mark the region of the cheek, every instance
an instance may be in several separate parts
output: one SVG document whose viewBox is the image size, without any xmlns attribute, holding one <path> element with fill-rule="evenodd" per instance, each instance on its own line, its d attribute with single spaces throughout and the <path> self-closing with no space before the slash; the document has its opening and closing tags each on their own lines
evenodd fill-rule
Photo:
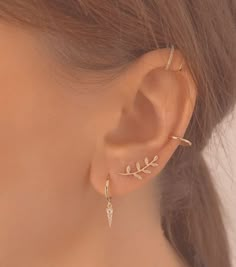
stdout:
<svg viewBox="0 0 236 267">
<path fill-rule="evenodd" d="M 37 43 L 18 31 L 4 30 L 0 27 L 0 56 L 1 60 L 0 67 L 0 238 L 0 246 L 1 256 L 6 255 L 7 259 L 16 260 L 20 258 L 27 258 L 37 251 L 46 255 L 51 247 L 56 248 L 74 237 L 74 232 L 83 221 L 84 197 L 84 183 L 93 151 L 96 138 L 94 133 L 96 117 L 96 110 L 92 107 L 96 107 L 97 99 L 92 104 L 91 97 L 86 94 L 79 95 L 77 91 L 70 90 L 70 85 L 59 83 L 51 72 L 55 69 L 47 61 L 47 57 L 40 56 L 36 53 Z M 7 261 L 10 266 L 18 266 Z"/>
<path fill-rule="evenodd" d="M 79 225 L 80 204 L 79 199 L 82 180 L 86 173 L 93 146 L 93 141 L 90 137 L 91 126 L 87 117 L 92 117 L 90 113 L 81 113 L 80 103 L 84 99 L 75 98 L 64 91 L 60 88 L 46 82 L 42 83 L 40 78 L 30 76 L 26 79 L 23 73 L 14 79 L 2 79 L 0 87 L 1 94 L 0 103 L 0 203 L 0 217 L 1 225 L 0 233 L 1 239 L 16 246 L 35 243 L 45 240 L 50 232 L 51 239 L 62 238 L 69 229 L 73 229 Z M 29 233 L 26 238 L 25 233 Z"/>
<path fill-rule="evenodd" d="M 92 146 L 92 141 L 87 139 L 91 136 L 87 133 L 91 131 L 85 118 L 91 116 L 89 112 L 81 114 L 81 110 L 80 105 L 87 103 L 82 97 L 74 97 L 68 88 L 62 86 L 60 87 L 53 72 L 55 68 L 54 64 L 44 53 L 38 41 L 26 32 L 7 26 L 0 25 L 0 33 L 3 38 L 0 39 L 0 56 L 1 60 L 0 67 L 0 174 L 0 188 L 8 186 L 11 182 L 20 183 L 28 182 L 34 179 L 39 179 L 48 183 L 57 176 L 58 181 L 69 168 L 70 172 L 76 169 L 78 173 L 78 164 L 76 164 L 81 156 L 81 151 L 90 151 L 89 145 Z M 85 153 L 82 158 L 87 158 Z M 2 177 L 7 177 L 3 182 Z M 72 169 L 71 166 L 77 166 Z"/>
<path fill-rule="evenodd" d="M 8 167 L 20 168 L 19 171 L 23 173 L 28 172 L 32 169 L 32 173 L 41 169 L 47 169 L 55 164 L 59 164 L 62 160 L 66 161 L 70 159 L 74 156 L 78 157 L 80 149 L 89 144 L 87 141 L 89 129 L 82 126 L 86 123 L 84 120 L 85 116 L 81 114 L 79 107 L 79 100 L 76 106 L 64 92 L 59 88 L 54 87 L 45 83 L 43 84 L 38 80 L 28 79 L 26 83 L 20 79 L 16 79 L 13 81 L 6 81 L 1 83 L 0 118 L 0 128 L 1 162 L 7 161 Z"/>
</svg>

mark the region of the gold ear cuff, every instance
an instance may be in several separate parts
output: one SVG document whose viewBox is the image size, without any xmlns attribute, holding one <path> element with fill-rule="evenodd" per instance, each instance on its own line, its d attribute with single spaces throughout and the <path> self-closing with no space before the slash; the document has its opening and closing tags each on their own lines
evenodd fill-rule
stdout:
<svg viewBox="0 0 236 267">
<path fill-rule="evenodd" d="M 173 60 L 175 48 L 174 45 L 171 45 L 169 58 L 168 59 L 167 63 L 165 67 L 165 70 L 169 70 L 172 62 Z M 176 71 L 179 72 L 177 71 L 182 71 L 184 62 L 182 62 L 179 67 Z"/>
<path fill-rule="evenodd" d="M 184 138 L 183 138 L 176 136 L 172 136 L 169 138 L 173 138 L 171 139 L 179 141 L 180 145 L 185 146 L 192 146 L 192 142 Z"/>
<path fill-rule="evenodd" d="M 174 48 L 175 50 L 174 45 L 171 45 L 170 53 L 167 64 L 166 65 L 165 70 L 169 70 L 171 64 L 173 60 L 174 52 Z"/>
</svg>

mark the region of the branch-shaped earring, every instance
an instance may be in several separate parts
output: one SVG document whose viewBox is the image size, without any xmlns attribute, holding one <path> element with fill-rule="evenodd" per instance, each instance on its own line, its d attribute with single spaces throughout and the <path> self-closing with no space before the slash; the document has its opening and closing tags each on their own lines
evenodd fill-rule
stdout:
<svg viewBox="0 0 236 267">
<path fill-rule="evenodd" d="M 146 156 L 144 160 L 145 166 L 141 168 L 140 163 L 138 162 L 136 162 L 136 167 L 137 171 L 133 172 L 131 172 L 131 168 L 129 164 L 126 168 L 126 172 L 124 173 L 119 173 L 120 175 L 129 176 L 133 176 L 140 180 L 142 180 L 142 176 L 138 173 L 142 173 L 149 174 L 151 173 L 151 171 L 146 169 L 151 166 L 154 167 L 158 166 L 160 164 L 156 163 L 156 162 L 158 158 L 157 154 L 150 163 L 149 160 Z"/>
</svg>

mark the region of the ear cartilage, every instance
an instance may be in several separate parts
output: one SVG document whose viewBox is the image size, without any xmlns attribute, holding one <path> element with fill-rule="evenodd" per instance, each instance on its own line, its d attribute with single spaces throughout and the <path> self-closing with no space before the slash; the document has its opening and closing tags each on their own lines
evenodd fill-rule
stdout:
<svg viewBox="0 0 236 267">
<path fill-rule="evenodd" d="M 133 172 L 131 172 L 131 168 L 129 164 L 126 168 L 126 172 L 124 173 L 119 173 L 120 175 L 129 176 L 133 176 L 140 180 L 142 180 L 142 175 L 141 177 L 140 173 L 150 174 L 152 172 L 146 168 L 151 166 L 154 167 L 158 166 L 160 164 L 156 163 L 158 157 L 156 154 L 151 162 L 149 162 L 149 160 L 146 156 L 144 160 L 145 166 L 141 168 L 141 166 L 139 162 L 136 162 L 136 167 L 137 171 Z"/>
</svg>

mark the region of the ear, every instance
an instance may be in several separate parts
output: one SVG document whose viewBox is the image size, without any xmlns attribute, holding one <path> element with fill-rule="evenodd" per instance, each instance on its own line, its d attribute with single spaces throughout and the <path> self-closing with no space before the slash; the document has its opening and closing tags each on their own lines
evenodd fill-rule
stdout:
<svg viewBox="0 0 236 267">
<path fill-rule="evenodd" d="M 97 191 L 103 194 L 106 179 L 108 174 L 110 175 L 112 195 L 120 195 L 137 189 L 158 175 L 165 166 L 179 144 L 179 143 L 169 137 L 172 135 L 183 137 L 190 121 L 194 109 L 196 98 L 196 87 L 186 63 L 180 72 L 178 69 L 183 61 L 183 57 L 177 49 L 174 53 L 174 57 L 168 70 L 164 69 L 167 63 L 170 55 L 170 49 L 165 49 L 158 49 L 145 54 L 130 65 L 126 69 L 119 77 L 120 90 L 122 97 L 122 101 L 119 107 L 119 119 L 113 122 L 112 130 L 105 133 L 104 138 L 96 149 L 91 166 L 90 180 L 92 184 Z"/>
</svg>

